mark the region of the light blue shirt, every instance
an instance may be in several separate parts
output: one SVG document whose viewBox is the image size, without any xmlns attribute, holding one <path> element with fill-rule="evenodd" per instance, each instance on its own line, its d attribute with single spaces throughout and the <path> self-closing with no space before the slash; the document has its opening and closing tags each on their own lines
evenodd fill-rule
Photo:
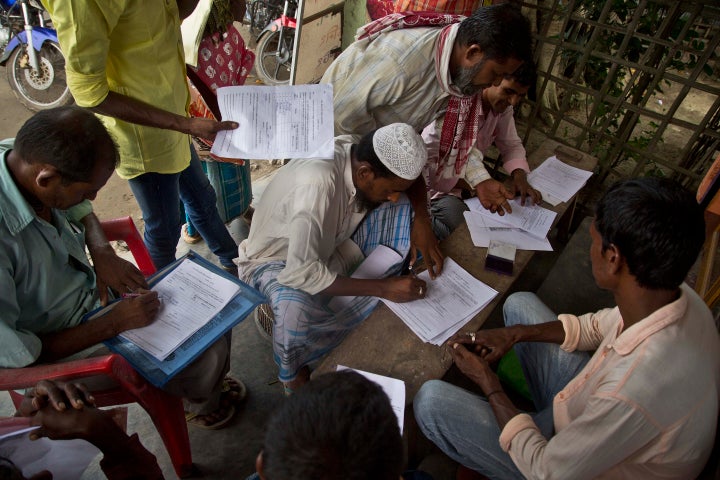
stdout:
<svg viewBox="0 0 720 480">
<path fill-rule="evenodd" d="M 84 314 L 92 310 L 97 304 L 95 275 L 85 252 L 84 228 L 78 220 L 93 211 L 90 202 L 86 201 L 66 211 L 52 210 L 52 224 L 36 216 L 32 208 L 19 191 L 7 167 L 6 158 L 14 143 L 14 138 L 0 142 L 0 367 L 23 367 L 35 362 L 40 355 L 42 345 L 38 335 L 57 331 L 79 325 Z"/>
</svg>

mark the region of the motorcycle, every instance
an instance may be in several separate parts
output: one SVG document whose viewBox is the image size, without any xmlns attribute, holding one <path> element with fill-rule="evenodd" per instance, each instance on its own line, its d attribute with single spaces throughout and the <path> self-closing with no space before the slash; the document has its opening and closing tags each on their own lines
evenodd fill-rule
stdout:
<svg viewBox="0 0 720 480">
<path fill-rule="evenodd" d="M 295 17 L 297 9 L 297 0 L 285 0 L 281 7 L 280 2 L 269 0 L 253 0 L 248 7 L 251 23 L 251 32 L 256 33 L 256 62 L 255 66 L 258 77 L 267 85 L 283 85 L 289 83 L 292 63 L 293 51 L 297 21 Z M 266 26 L 260 30 L 261 24 Z"/>
<path fill-rule="evenodd" d="M 16 97 L 28 108 L 35 111 L 47 109 L 72 103 L 73 99 L 66 82 L 65 69 L 65 60 L 59 45 L 56 31 L 46 25 L 44 10 L 37 0 L 0 0 L 0 65 L 6 66 L 7 78 L 11 88 Z"/>
</svg>

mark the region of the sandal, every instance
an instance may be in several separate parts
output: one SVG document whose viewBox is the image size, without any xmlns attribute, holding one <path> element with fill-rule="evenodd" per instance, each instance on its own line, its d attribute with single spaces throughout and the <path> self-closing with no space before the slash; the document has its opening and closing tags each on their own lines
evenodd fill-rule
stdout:
<svg viewBox="0 0 720 480">
<path fill-rule="evenodd" d="M 226 426 L 232 419 L 236 412 L 234 405 L 227 408 L 220 407 L 213 412 L 206 414 L 196 414 L 198 413 L 185 412 L 185 416 L 186 422 L 190 425 L 201 429 L 212 430 L 217 430 Z M 211 418 L 217 418 L 215 421 L 211 422 Z"/>
<path fill-rule="evenodd" d="M 221 387 L 220 402 L 219 407 L 213 412 L 206 414 L 198 414 L 189 412 L 185 412 L 185 418 L 188 424 L 195 427 L 208 430 L 215 430 L 220 429 L 227 425 L 232 419 L 237 411 L 236 407 L 240 405 L 245 399 L 247 395 L 247 388 L 240 380 L 228 375 L 224 379 Z"/>
<path fill-rule="evenodd" d="M 222 406 L 237 406 L 244 401 L 247 395 L 247 387 L 238 379 L 227 374 L 224 379 L 222 384 L 220 401 Z"/>
<path fill-rule="evenodd" d="M 190 235 L 188 232 L 188 223 L 182 225 L 181 230 L 181 235 L 186 244 L 194 244 L 198 243 L 203 240 L 201 236 L 198 232 L 194 235 Z"/>
</svg>

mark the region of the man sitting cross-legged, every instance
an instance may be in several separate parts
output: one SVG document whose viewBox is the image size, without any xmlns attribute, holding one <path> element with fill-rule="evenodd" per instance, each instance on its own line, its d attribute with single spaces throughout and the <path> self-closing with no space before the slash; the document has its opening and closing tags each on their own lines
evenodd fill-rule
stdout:
<svg viewBox="0 0 720 480">
<path fill-rule="evenodd" d="M 409 253 L 412 207 L 403 192 L 417 179 L 426 160 L 424 145 L 421 138 L 408 124 L 395 123 L 373 131 L 360 138 L 346 135 L 335 138 L 335 159 L 295 159 L 278 171 L 267 187 L 258 206 L 248 237 L 239 247 L 239 268 L 241 277 L 268 297 L 275 319 L 273 334 L 274 357 L 280 368 L 279 379 L 285 384 L 286 393 L 306 382 L 309 375 L 308 364 L 336 346 L 349 331 L 369 315 L 381 297 L 401 302 L 422 298 L 426 289 L 424 281 L 411 277 L 394 277 L 401 269 L 402 260 L 387 268 L 388 278 L 374 280 L 348 278 L 348 274 L 380 243 L 392 248 L 404 258 Z M 334 296 L 356 296 L 348 306 L 337 308 L 328 302 Z"/>
<path fill-rule="evenodd" d="M 119 159 L 116 146 L 102 123 L 88 110 L 72 106 L 38 112 L 22 126 L 15 139 L 0 141 L 0 293 L 0 368 L 19 368 L 38 362 L 52 362 L 78 353 L 126 330 L 142 327 L 153 321 L 160 307 L 157 293 L 149 291 L 143 275 L 130 263 L 118 257 L 106 238 L 90 203 L 110 177 Z M 164 387 L 166 391 L 183 397 L 192 424 L 208 428 L 216 428 L 226 424 L 232 417 L 244 387 L 224 378 L 229 368 L 229 338 L 222 338 Z M 94 320 L 82 322 L 84 315 L 108 300 L 108 286 L 119 293 L 138 291 L 140 296 L 121 300 L 110 312 Z M 89 262 L 85 252 L 86 245 L 92 257 L 93 265 Z M 221 390 L 225 387 L 227 391 L 221 400 Z"/>
<path fill-rule="evenodd" d="M 494 479 L 529 478 L 688 479 L 697 477 L 711 453 L 717 421 L 720 378 L 720 345 L 711 312 L 695 292 L 682 282 L 702 247 L 704 236 L 703 213 L 691 194 L 670 180 L 644 178 L 620 182 L 612 186 L 599 202 L 590 232 L 592 273 L 598 286 L 613 292 L 618 307 L 580 316 L 554 314 L 531 293 L 519 293 L 509 297 L 504 306 L 506 328 L 483 330 L 449 340 L 455 365 L 484 391 L 485 399 L 441 381 L 426 382 L 414 400 L 415 414 L 422 431 L 446 453 L 460 463 Z M 516 410 L 489 365 L 515 346 L 538 413 L 531 416 Z"/>
</svg>

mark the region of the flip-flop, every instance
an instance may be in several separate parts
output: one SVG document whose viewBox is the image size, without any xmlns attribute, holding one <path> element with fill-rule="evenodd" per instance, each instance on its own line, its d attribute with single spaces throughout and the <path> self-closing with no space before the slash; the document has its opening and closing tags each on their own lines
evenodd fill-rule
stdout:
<svg viewBox="0 0 720 480">
<path fill-rule="evenodd" d="M 214 423 L 210 424 L 205 424 L 199 421 L 202 417 L 210 414 L 203 415 L 189 412 L 185 412 L 185 417 L 187 424 L 197 428 L 208 430 L 217 430 L 226 426 L 233 418 L 236 412 L 234 406 L 230 406 L 226 411 L 226 415 Z"/>
<path fill-rule="evenodd" d="M 230 422 L 236 413 L 236 407 L 247 397 L 247 388 L 240 380 L 234 377 L 227 375 L 224 379 L 221 388 L 221 392 L 220 405 L 217 409 L 225 409 L 226 413 L 221 419 L 212 424 L 206 425 L 198 420 L 205 415 L 188 412 L 185 413 L 185 418 L 188 424 L 198 428 L 210 430 L 216 430 L 222 428 Z"/>
<path fill-rule="evenodd" d="M 198 232 L 197 234 L 191 236 L 188 232 L 188 223 L 182 225 L 181 230 L 181 235 L 186 244 L 196 244 L 203 240 L 201 236 Z"/>
<path fill-rule="evenodd" d="M 226 375 L 223 381 L 221 389 L 221 403 L 225 397 L 226 398 L 231 397 L 226 401 L 231 406 L 236 406 L 243 402 L 247 396 L 247 389 L 243 382 L 232 376 Z"/>
</svg>

